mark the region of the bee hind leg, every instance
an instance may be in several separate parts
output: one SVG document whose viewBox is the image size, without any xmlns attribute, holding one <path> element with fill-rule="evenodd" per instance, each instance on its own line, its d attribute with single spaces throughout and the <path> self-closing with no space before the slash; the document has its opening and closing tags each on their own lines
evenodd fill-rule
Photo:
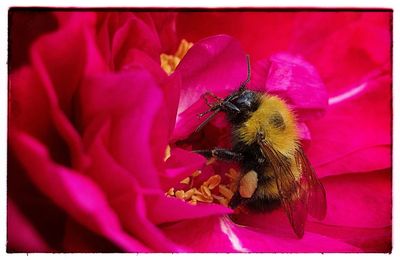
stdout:
<svg viewBox="0 0 400 260">
<path fill-rule="evenodd" d="M 257 188 L 258 178 L 257 174 L 254 170 L 250 170 L 252 171 L 247 172 L 240 180 L 238 189 L 234 194 L 229 203 L 229 208 L 230 206 L 233 210 L 234 209 L 240 205 L 245 203 L 253 198 L 253 195 Z"/>
<path fill-rule="evenodd" d="M 192 151 L 195 152 L 204 156 L 207 158 L 209 158 L 213 157 L 219 160 L 230 161 L 236 161 L 238 162 L 242 160 L 243 158 L 242 154 L 230 150 L 219 148 L 214 148 L 216 149 L 208 150 L 196 150 Z"/>
</svg>

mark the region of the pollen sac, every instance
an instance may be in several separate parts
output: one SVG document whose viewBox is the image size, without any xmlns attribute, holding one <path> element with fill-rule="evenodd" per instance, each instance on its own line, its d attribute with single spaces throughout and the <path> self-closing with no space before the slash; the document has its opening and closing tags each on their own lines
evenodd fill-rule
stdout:
<svg viewBox="0 0 400 260">
<path fill-rule="evenodd" d="M 240 181 L 239 192 L 242 198 L 251 198 L 257 187 L 257 183 L 258 179 L 257 174 L 255 171 L 250 171 L 244 175 Z"/>
</svg>

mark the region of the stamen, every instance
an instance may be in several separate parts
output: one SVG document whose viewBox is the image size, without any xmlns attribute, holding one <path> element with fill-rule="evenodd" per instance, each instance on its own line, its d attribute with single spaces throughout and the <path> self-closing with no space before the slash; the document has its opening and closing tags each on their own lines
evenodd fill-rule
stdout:
<svg viewBox="0 0 400 260">
<path fill-rule="evenodd" d="M 170 55 L 163 53 L 160 56 L 161 67 L 163 68 L 165 72 L 169 75 L 173 73 L 180 62 L 187 52 L 193 45 L 193 43 L 189 42 L 184 39 L 183 39 L 180 44 L 178 48 L 178 49 L 174 55 Z"/>
<path fill-rule="evenodd" d="M 184 198 L 185 192 L 183 190 L 179 190 L 175 192 L 175 197 L 180 198 L 178 199 L 184 200 Z"/>
<path fill-rule="evenodd" d="M 168 160 L 171 155 L 171 148 L 168 144 L 165 151 L 164 162 Z"/>
<path fill-rule="evenodd" d="M 216 162 L 216 158 L 214 157 L 213 157 L 207 161 L 206 164 L 206 165 L 210 165 L 215 162 Z"/>
<path fill-rule="evenodd" d="M 228 188 L 224 185 L 219 185 L 219 191 L 223 196 L 229 200 L 233 197 L 234 193 Z"/>
<path fill-rule="evenodd" d="M 174 196 L 174 188 L 173 187 L 169 189 L 165 194 L 168 196 Z"/>
<path fill-rule="evenodd" d="M 221 176 L 217 175 L 215 175 L 211 176 L 205 183 L 204 181 L 204 185 L 209 186 L 207 187 L 211 190 L 213 189 L 220 184 L 221 180 Z"/>
<path fill-rule="evenodd" d="M 230 199 L 233 197 L 234 192 L 236 192 L 238 185 L 239 173 L 235 169 L 231 168 L 225 175 L 229 177 L 230 182 L 226 184 L 221 184 L 222 179 L 220 175 L 215 175 L 211 176 L 198 187 L 200 188 L 192 187 L 195 178 L 201 174 L 201 170 L 197 170 L 191 174 L 193 175 L 187 177 L 180 182 L 182 184 L 190 184 L 190 188 L 186 191 L 182 190 L 178 190 L 174 193 L 174 188 L 170 188 L 166 195 L 170 197 L 174 196 L 192 205 L 196 205 L 200 202 L 205 203 L 218 203 L 227 207 L 228 207 Z"/>
<path fill-rule="evenodd" d="M 186 177 L 186 178 L 179 182 L 182 184 L 189 184 L 190 182 L 190 177 Z"/>
<path fill-rule="evenodd" d="M 195 177 L 199 176 L 202 172 L 200 171 L 202 170 L 195 170 L 197 171 L 193 172 L 192 176 Z"/>
</svg>

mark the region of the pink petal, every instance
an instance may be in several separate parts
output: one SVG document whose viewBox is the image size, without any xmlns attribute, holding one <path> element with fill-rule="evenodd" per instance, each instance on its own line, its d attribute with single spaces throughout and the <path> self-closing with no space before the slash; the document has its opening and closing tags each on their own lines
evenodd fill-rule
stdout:
<svg viewBox="0 0 400 260">
<path fill-rule="evenodd" d="M 171 187 L 175 187 L 180 181 L 189 176 L 195 171 L 202 168 L 206 161 L 206 159 L 202 156 L 193 152 L 184 150 L 179 148 L 173 148 L 171 151 L 171 156 L 166 162 L 166 170 L 164 174 L 160 176 L 162 178 L 161 182 L 162 184 L 163 190 L 167 191 Z"/>
<path fill-rule="evenodd" d="M 242 82 L 246 80 L 247 76 L 247 70 L 245 54 L 236 40 L 226 35 L 217 35 L 219 36 L 210 37 L 195 43 L 182 60 L 176 70 L 180 72 L 182 77 L 182 86 L 181 95 L 179 103 L 178 114 L 180 114 L 197 101 L 207 91 L 215 92 L 222 91 L 230 91 L 237 90 Z"/>
<path fill-rule="evenodd" d="M 149 15 L 150 15 L 155 26 L 160 40 L 162 51 L 164 53 L 173 53 L 176 51 L 178 44 L 178 39 L 176 31 L 176 18 L 178 13 L 174 12 L 150 12 Z"/>
<path fill-rule="evenodd" d="M 101 190 L 88 178 L 76 172 L 60 166 L 52 162 L 45 148 L 35 140 L 25 134 L 14 132 L 11 138 L 11 145 L 35 185 L 45 194 L 51 198 L 55 203 L 66 211 L 78 222 L 85 226 L 90 230 L 96 233 L 104 236 L 126 250 L 136 252 L 149 250 L 139 242 L 126 236 L 120 226 L 116 215 L 110 208 Z"/>
<path fill-rule="evenodd" d="M 278 96 L 287 101 L 290 106 L 294 109 L 300 120 L 307 120 L 311 118 L 320 117 L 324 112 L 328 104 L 328 95 L 325 86 L 322 82 L 315 68 L 309 63 L 299 56 L 295 56 L 285 53 L 280 53 L 272 56 L 255 64 L 253 81 L 251 82 L 252 88 Z"/>
<path fill-rule="evenodd" d="M 76 222 L 71 219 L 67 219 L 64 232 L 63 247 L 63 251 L 70 253 L 98 253 L 102 252 L 107 253 L 111 253 L 122 252 L 122 248 L 118 247 L 105 238 L 95 234 Z"/>
<path fill-rule="evenodd" d="M 342 94 L 338 96 L 329 98 L 331 103 L 325 116 L 317 121 L 310 121 L 308 125 L 312 135 L 312 141 L 307 152 L 311 162 L 316 168 L 321 167 L 334 167 L 327 164 L 342 164 L 346 160 L 346 156 L 351 156 L 355 159 L 363 159 L 359 161 L 352 162 L 351 171 L 354 172 L 362 170 L 367 170 L 366 165 L 371 165 L 373 169 L 382 168 L 386 167 L 389 160 L 391 139 L 391 81 L 390 77 L 385 75 L 376 77 L 360 83 L 360 85 L 352 87 Z M 375 147 L 386 147 L 386 152 L 380 152 L 378 157 L 374 157 L 372 153 L 362 152 Z M 370 160 L 376 161 L 373 164 L 369 163 L 362 165 L 364 161 Z M 364 157 L 360 158 L 361 154 L 357 156 L 355 155 L 360 150 Z M 327 172 L 321 172 L 321 176 L 325 176 L 322 174 L 335 174 Z"/>
<path fill-rule="evenodd" d="M 133 71 L 116 74 L 106 74 L 88 79 L 82 90 L 81 101 L 83 105 L 84 113 L 83 111 L 85 124 L 99 120 L 103 121 L 107 118 L 112 118 L 112 126 L 108 142 L 109 149 L 116 160 L 131 173 L 135 175 L 139 182 L 146 187 L 159 187 L 158 170 L 162 170 L 164 154 L 167 144 L 167 140 L 168 128 L 162 126 L 167 125 L 162 93 L 158 86 L 152 77 L 145 71 L 137 68 Z"/>
<path fill-rule="evenodd" d="M 182 12 L 178 13 L 177 22 L 177 32 L 179 37 L 193 41 L 197 41 L 208 36 L 223 33 L 230 35 L 239 41 L 242 45 L 244 50 L 251 55 L 252 60 L 258 60 L 269 56 L 277 52 L 286 51 L 292 42 L 294 33 L 301 33 L 304 28 L 297 28 L 296 32 L 293 29 L 294 18 L 299 15 L 299 12 L 286 12 L 282 11 L 276 12 L 259 12 L 253 11 L 247 12 L 243 11 L 237 12 L 231 10 L 228 12 Z"/>
<path fill-rule="evenodd" d="M 380 146 L 374 146 L 352 152 L 348 154 L 345 154 L 342 158 L 338 158 L 334 161 L 316 166 L 315 169 L 319 176 L 323 176 L 336 175 L 344 173 L 355 173 L 373 171 L 392 167 L 392 147 L 389 145 L 382 145 Z"/>
<path fill-rule="evenodd" d="M 355 246 L 361 248 L 363 252 L 386 253 L 390 253 L 392 250 L 392 226 L 390 226 L 379 228 L 358 228 L 354 227 L 338 226 L 326 225 L 318 223 L 309 223 L 308 228 L 310 231 L 333 238 Z"/>
<path fill-rule="evenodd" d="M 379 172 L 332 176 L 321 179 L 326 190 L 327 200 L 327 217 L 321 222 L 327 225 L 335 225 L 372 228 L 379 228 L 391 225 L 392 221 L 392 181 L 391 170 L 390 169 Z"/>
<path fill-rule="evenodd" d="M 335 239 L 312 233 L 306 233 L 304 237 L 300 240 L 295 237 L 284 236 L 279 233 L 273 233 L 260 229 L 254 229 L 234 224 L 230 219 L 226 217 L 222 218 L 212 217 L 197 220 L 185 221 L 166 227 L 163 229 L 170 238 L 175 241 L 186 246 L 192 252 L 282 252 L 286 253 L 293 252 L 360 252 L 359 248 L 353 246 Z M 193 239 L 186 239 L 189 237 Z"/>
<path fill-rule="evenodd" d="M 96 133 L 85 135 L 89 138 L 93 138 L 89 145 L 88 149 L 92 159 L 92 163 L 87 173 L 101 188 L 107 196 L 110 205 L 118 216 L 122 226 L 133 236 L 144 242 L 151 249 L 159 252 L 180 251 L 179 247 L 167 240 L 156 225 L 151 220 L 146 212 L 156 210 L 159 208 L 154 206 L 152 202 L 144 199 L 161 194 L 164 196 L 164 191 L 157 189 L 147 188 L 139 183 L 139 177 L 145 172 L 129 172 L 114 159 L 109 153 L 104 145 L 104 140 L 109 139 L 110 125 L 102 125 L 96 129 Z"/>
<path fill-rule="evenodd" d="M 133 13 L 129 13 L 129 17 L 115 32 L 112 38 L 112 43 L 111 47 L 113 60 L 114 70 L 120 70 L 124 65 L 123 60 L 125 59 L 125 55 L 132 49 L 137 49 L 141 50 L 146 53 L 150 56 L 155 60 L 159 60 L 159 56 L 161 52 L 160 42 L 155 28 L 147 24 Z"/>
<path fill-rule="evenodd" d="M 379 172 L 332 176 L 321 179 L 326 191 L 327 203 L 327 215 L 325 219 L 319 222 L 326 226 L 336 226 L 352 228 L 379 228 L 386 227 L 391 225 L 391 210 L 392 206 L 391 189 L 392 184 L 390 170 Z M 272 232 L 278 232 L 287 236 L 295 236 L 284 211 L 281 208 L 270 213 L 256 214 L 253 213 L 237 215 L 235 221 L 240 224 L 263 229 Z M 315 229 L 309 229 L 309 227 L 314 220 L 309 216 L 309 220 L 305 227 L 305 231 L 315 232 Z"/>
<path fill-rule="evenodd" d="M 57 29 L 58 25 L 53 13 L 47 12 L 39 12 L 32 10 L 28 10 L 26 9 L 23 11 L 15 9 L 9 11 L 9 43 L 10 41 L 9 50 L 9 70 L 13 71 L 18 68 L 29 63 L 29 52 L 31 44 L 43 34 L 48 33 Z"/>
<path fill-rule="evenodd" d="M 78 88 L 84 72 L 88 57 L 87 31 L 94 22 L 93 17 L 86 13 L 82 15 L 74 15 L 72 19 L 61 28 L 54 33 L 45 35 L 33 44 L 31 52 L 32 66 L 38 72 L 52 102 L 58 103 L 63 111 L 69 118 L 72 117 L 73 96 Z"/>
<path fill-rule="evenodd" d="M 56 160 L 65 164 L 72 163 L 74 167 L 79 168 L 84 167 L 87 158 L 83 154 L 79 136 L 77 132 L 61 110 L 57 103 L 54 93 L 51 89 L 51 84 L 44 84 L 41 75 L 48 80 L 47 73 L 36 73 L 34 69 L 25 67 L 13 73 L 10 77 L 10 87 L 11 91 L 10 102 L 11 109 L 10 116 L 10 126 L 23 129 L 28 133 L 37 138 L 47 146 Z M 70 149 L 70 154 L 64 151 Z M 44 68 L 40 65 L 39 71 Z"/>
<path fill-rule="evenodd" d="M 8 199 L 7 202 L 7 252 L 52 252 L 53 250 L 46 243 L 41 236 L 35 229 L 33 225 L 25 217 L 18 209 L 12 200 Z"/>
<path fill-rule="evenodd" d="M 292 42 L 291 50 L 304 56 L 313 64 L 316 66 L 328 88 L 329 92 L 335 95 L 350 85 L 356 82 L 365 75 L 377 68 L 386 64 L 390 64 L 391 32 L 391 12 L 372 12 L 356 13 L 348 12 L 346 13 L 334 13 L 329 15 L 323 14 L 315 15 L 305 15 L 299 16 L 294 30 L 301 30 L 302 33 L 296 34 Z"/>
<path fill-rule="evenodd" d="M 193 220 L 183 221 L 169 225 L 163 228 L 164 233 L 173 241 L 182 245 L 185 246 L 187 252 L 199 253 L 220 252 L 228 253 L 241 251 L 241 247 L 235 248 L 225 230 L 222 229 L 220 217 L 210 217 L 206 218 L 201 218 Z"/>
<path fill-rule="evenodd" d="M 146 201 L 149 206 L 147 214 L 152 223 L 156 224 L 167 223 L 171 223 L 189 219 L 193 219 L 197 220 L 201 218 L 206 218 L 210 216 L 222 216 L 234 212 L 229 208 L 221 205 L 215 204 L 209 204 L 200 202 L 194 206 L 180 200 L 176 198 L 170 198 L 166 197 L 164 193 L 159 193 L 161 194 L 156 194 L 146 197 Z"/>
</svg>

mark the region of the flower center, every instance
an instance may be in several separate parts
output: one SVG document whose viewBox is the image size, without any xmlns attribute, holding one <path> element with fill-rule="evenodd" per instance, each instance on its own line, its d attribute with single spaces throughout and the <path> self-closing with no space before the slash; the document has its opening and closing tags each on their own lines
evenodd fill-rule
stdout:
<svg viewBox="0 0 400 260">
<path fill-rule="evenodd" d="M 178 65 L 187 52 L 193 45 L 193 43 L 189 42 L 184 39 L 182 39 L 177 51 L 174 55 L 170 55 L 163 53 L 160 56 L 161 66 L 168 75 L 172 74 L 175 70 Z"/>
<path fill-rule="evenodd" d="M 196 178 L 203 172 L 200 170 L 196 170 L 192 175 L 187 177 L 180 181 L 180 183 L 186 186 L 186 189 L 182 189 L 176 190 L 172 187 L 164 194 L 168 197 L 175 197 L 187 202 L 190 204 L 195 205 L 199 202 L 204 203 L 218 203 L 225 206 L 228 206 L 229 202 L 237 188 L 238 184 L 239 174 L 234 168 L 230 168 L 228 173 L 225 173 L 229 180 L 227 184 L 221 183 L 222 179 L 220 175 L 216 174 L 211 176 L 205 181 L 198 185 L 194 185 Z M 213 158 L 206 164 L 210 164 L 214 162 Z"/>
</svg>

